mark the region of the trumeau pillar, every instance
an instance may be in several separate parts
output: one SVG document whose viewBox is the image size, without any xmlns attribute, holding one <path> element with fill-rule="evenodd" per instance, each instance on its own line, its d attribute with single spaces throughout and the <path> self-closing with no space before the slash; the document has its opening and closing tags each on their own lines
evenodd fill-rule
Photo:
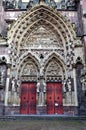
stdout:
<svg viewBox="0 0 86 130">
<path fill-rule="evenodd" d="M 10 65 L 8 63 L 7 68 L 7 76 L 6 83 L 5 92 L 5 96 L 4 105 L 7 106 L 8 104 L 8 94 L 9 88 L 10 76 Z"/>
<path fill-rule="evenodd" d="M 38 105 L 40 106 L 44 106 L 45 104 L 45 96 L 46 88 L 45 90 L 46 86 L 46 83 L 45 85 L 44 79 L 40 79 L 39 84 L 38 82 L 37 87 L 38 99 Z"/>
</svg>

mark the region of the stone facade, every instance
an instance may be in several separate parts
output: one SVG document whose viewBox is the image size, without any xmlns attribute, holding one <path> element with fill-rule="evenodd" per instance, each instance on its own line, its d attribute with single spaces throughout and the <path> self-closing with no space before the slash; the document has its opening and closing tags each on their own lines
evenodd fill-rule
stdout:
<svg viewBox="0 0 86 130">
<path fill-rule="evenodd" d="M 36 109 L 36 114 L 46 114 L 47 105 L 46 103 L 47 87 L 47 83 L 56 82 L 62 84 L 62 94 L 63 100 L 62 98 L 64 114 L 75 115 L 82 115 L 86 114 L 86 80 L 85 82 L 86 75 L 85 71 L 86 65 L 86 11 L 85 6 L 86 0 L 70 1 L 71 0 L 60 1 L 60 3 L 52 1 L 48 4 L 44 1 L 40 0 L 37 4 L 29 2 L 27 9 L 20 9 L 17 5 L 14 9 L 13 6 L 5 8 L 0 0 L 0 19 L 1 17 L 0 26 L 0 84 L 0 105 L 1 107 L 0 114 L 19 114 L 21 101 L 21 86 L 23 82 L 27 83 L 32 82 L 36 82 L 36 98 L 37 102 L 36 106 L 37 110 Z M 58 9 L 58 4 L 60 4 L 62 8 Z M 5 7 L 5 2 L 4 5 Z"/>
</svg>

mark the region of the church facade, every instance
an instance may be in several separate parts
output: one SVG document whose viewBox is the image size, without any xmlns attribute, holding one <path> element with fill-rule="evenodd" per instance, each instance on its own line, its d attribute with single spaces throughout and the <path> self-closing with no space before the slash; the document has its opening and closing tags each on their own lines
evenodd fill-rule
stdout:
<svg viewBox="0 0 86 130">
<path fill-rule="evenodd" d="M 57 9 L 58 2 L 50 1 L 47 5 L 47 1 L 41 0 L 36 4 L 32 0 L 28 4 L 27 9 L 14 9 L 14 3 L 9 9 L 9 6 L 4 6 L 8 8 L 4 8 L 1 2 L 1 12 L 0 17 L 2 18 L 0 23 L 1 27 L 0 44 L 0 110 L 0 115 L 4 115 L 27 114 L 37 114 L 37 115 L 45 114 L 70 115 L 86 115 L 86 11 L 85 7 L 86 1 L 82 0 L 77 2 L 73 0 L 69 2 L 69 6 L 65 7 L 67 5 L 61 3 L 61 5 L 65 5 L 60 8 L 62 9 Z M 83 13 L 82 15 L 81 10 Z M 6 3 L 3 4 L 6 5 Z"/>
</svg>

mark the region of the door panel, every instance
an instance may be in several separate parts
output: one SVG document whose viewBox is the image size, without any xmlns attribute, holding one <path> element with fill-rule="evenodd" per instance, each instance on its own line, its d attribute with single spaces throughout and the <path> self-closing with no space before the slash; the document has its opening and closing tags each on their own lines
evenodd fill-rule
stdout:
<svg viewBox="0 0 86 130">
<path fill-rule="evenodd" d="M 28 89 L 29 95 L 29 114 L 35 114 L 36 112 L 36 87 L 35 83 L 31 83 L 33 84 L 29 84 L 29 91 Z"/>
<path fill-rule="evenodd" d="M 36 112 L 36 84 L 34 83 L 22 83 L 21 88 L 21 99 L 20 110 L 20 114 L 35 114 Z"/>
<path fill-rule="evenodd" d="M 28 112 L 28 101 L 29 103 L 28 98 L 28 84 L 24 83 L 21 85 L 21 101 L 20 110 L 20 114 L 27 114 Z"/>
<path fill-rule="evenodd" d="M 47 114 L 53 114 L 54 112 L 54 88 L 52 84 L 53 83 L 48 83 L 47 86 Z"/>
<path fill-rule="evenodd" d="M 55 104 L 56 102 L 55 109 L 55 113 L 59 114 L 63 114 L 63 109 L 62 96 L 62 84 L 60 83 L 56 83 L 55 86 Z"/>
<path fill-rule="evenodd" d="M 60 83 L 47 83 L 47 98 L 46 96 L 47 102 L 47 114 L 56 114 L 54 113 L 59 114 L 63 114 L 63 109 L 62 96 L 62 84 Z"/>
</svg>

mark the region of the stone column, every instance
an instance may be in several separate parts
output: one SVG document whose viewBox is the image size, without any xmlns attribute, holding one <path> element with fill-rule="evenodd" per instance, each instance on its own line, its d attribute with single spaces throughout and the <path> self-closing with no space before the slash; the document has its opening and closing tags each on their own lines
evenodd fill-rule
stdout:
<svg viewBox="0 0 86 130">
<path fill-rule="evenodd" d="M 10 76 L 10 65 L 8 65 L 7 68 L 7 77 L 6 81 L 5 94 L 4 105 L 7 106 L 8 104 L 8 94 L 9 88 Z"/>
<path fill-rule="evenodd" d="M 77 86 L 76 75 L 76 71 L 74 66 L 73 71 L 74 83 L 74 87 L 75 99 L 75 106 L 78 106 L 78 97 L 77 90 Z"/>
</svg>

